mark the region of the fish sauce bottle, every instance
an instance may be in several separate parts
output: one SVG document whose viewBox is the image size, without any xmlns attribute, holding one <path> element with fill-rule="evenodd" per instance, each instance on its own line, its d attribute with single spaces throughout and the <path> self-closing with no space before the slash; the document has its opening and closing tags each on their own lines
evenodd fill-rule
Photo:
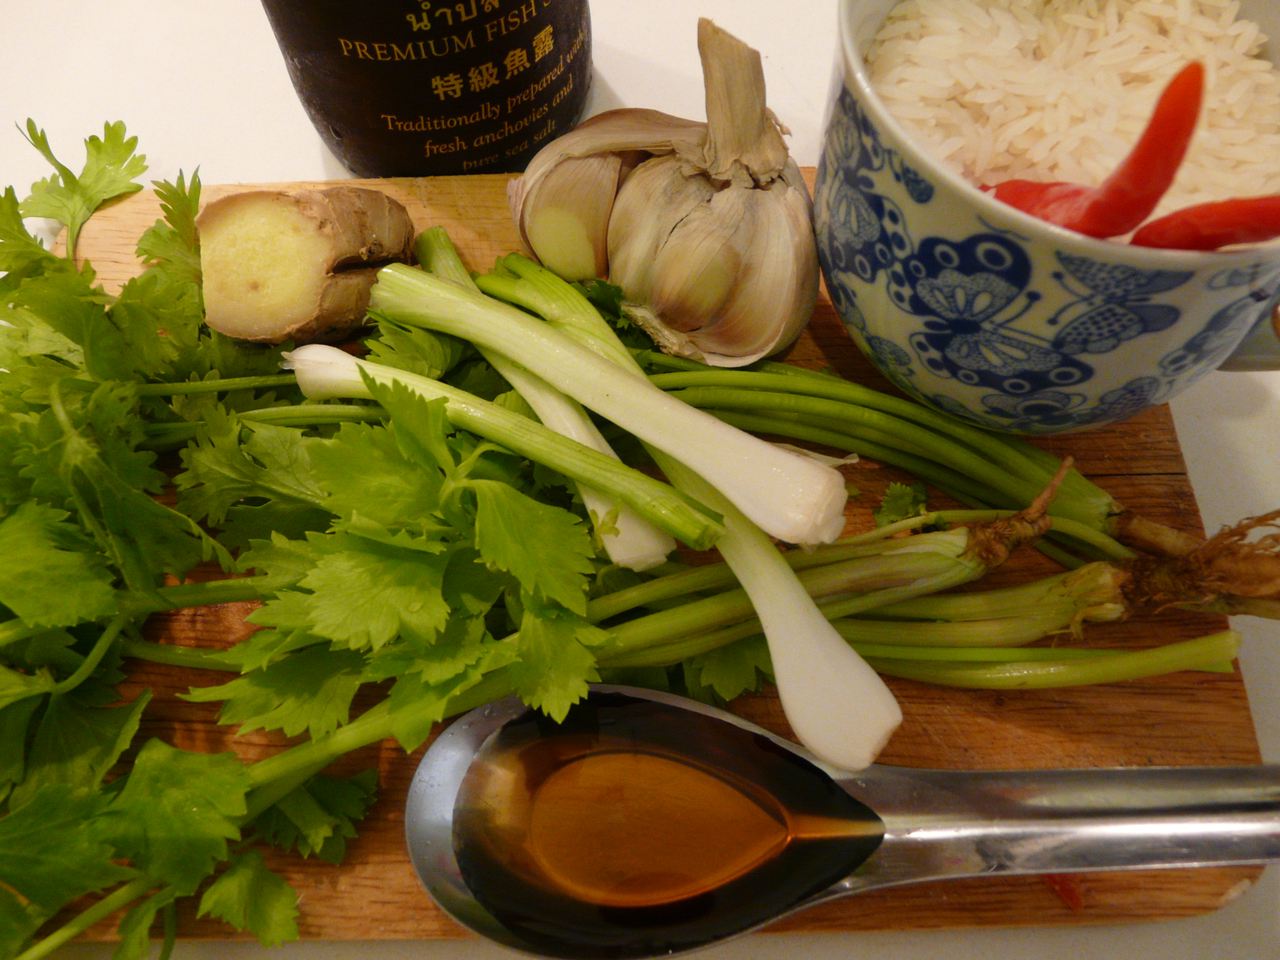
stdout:
<svg viewBox="0 0 1280 960">
<path fill-rule="evenodd" d="M 521 171 L 534 153 L 548 141 L 572 128 L 582 114 L 591 79 L 591 36 L 588 0 L 467 0 L 455 3 L 413 0 L 261 0 L 295 90 L 316 131 L 341 163 L 358 177 L 425 176 Z"/>
</svg>

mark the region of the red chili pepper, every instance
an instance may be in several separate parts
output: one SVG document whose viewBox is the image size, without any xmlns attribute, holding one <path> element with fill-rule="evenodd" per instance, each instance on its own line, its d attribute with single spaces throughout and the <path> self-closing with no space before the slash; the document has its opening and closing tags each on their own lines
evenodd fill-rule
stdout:
<svg viewBox="0 0 1280 960">
<path fill-rule="evenodd" d="M 1099 238 L 1119 236 L 1131 232 L 1150 215 L 1171 184 L 1192 137 L 1201 107 L 1204 70 L 1199 62 L 1191 62 L 1172 79 L 1161 94 L 1149 123 L 1131 152 L 1098 188 L 1063 182 L 1041 183 L 1025 180 L 1010 180 L 994 187 L 995 197 L 1036 217 L 1086 235 Z"/>
<path fill-rule="evenodd" d="M 1160 248 L 1205 251 L 1215 250 L 1227 245 L 1263 242 L 1280 236 L 1280 195 L 1235 198 L 1190 206 L 1151 221 L 1137 230 L 1130 242 L 1135 245 Z"/>
</svg>

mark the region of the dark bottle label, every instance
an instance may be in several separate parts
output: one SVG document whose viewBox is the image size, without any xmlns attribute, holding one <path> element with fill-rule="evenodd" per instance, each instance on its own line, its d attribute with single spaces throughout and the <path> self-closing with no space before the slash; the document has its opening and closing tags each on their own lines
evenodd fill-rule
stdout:
<svg viewBox="0 0 1280 960">
<path fill-rule="evenodd" d="M 519 171 L 547 141 L 569 130 L 580 118 L 591 80 L 590 22 L 588 0 L 469 0 L 459 3 L 401 0 L 355 3 L 345 0 L 262 0 L 300 101 L 323 140 L 346 167 L 361 177 L 441 175 Z"/>
</svg>

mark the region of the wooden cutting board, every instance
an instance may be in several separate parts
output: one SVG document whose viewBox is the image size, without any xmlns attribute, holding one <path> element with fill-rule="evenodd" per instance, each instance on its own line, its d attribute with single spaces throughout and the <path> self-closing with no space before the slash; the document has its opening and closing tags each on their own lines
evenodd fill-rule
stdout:
<svg viewBox="0 0 1280 960">
<path fill-rule="evenodd" d="M 1259 755 L 1242 681 L 1238 673 L 1185 674 L 1138 682 L 1058 691 L 1000 692 L 948 690 L 893 680 L 906 720 L 881 758 L 887 763 L 948 768 L 1005 768 L 1256 763 Z M 1250 888 L 1260 867 L 1089 874 L 1058 883 L 1046 878 L 990 878 L 889 890 L 819 906 L 777 923 L 772 930 L 851 931 L 1006 925 L 1108 923 L 1183 917 L 1213 910 Z M 341 867 L 274 856 L 272 863 L 301 894 L 301 936 L 329 940 L 424 939 L 467 935 L 427 899 L 411 870 L 403 845 L 403 802 L 420 753 L 409 757 L 389 743 L 347 759 L 343 769 L 377 768 L 382 795 Z M 1200 533 L 1201 522 L 1169 412 L 1160 407 L 1117 427 L 1042 442 L 1055 453 L 1071 453 L 1082 470 L 1127 505 L 1159 521 Z M 486 270 L 497 256 L 521 247 L 505 203 L 505 176 L 369 182 L 404 202 L 419 228 L 443 224 L 471 268 Z M 259 734 L 239 739 L 217 725 L 213 706 L 182 702 L 177 695 L 207 678 L 178 669 L 144 665 L 130 683 L 156 695 L 143 733 L 201 749 L 232 749 L 251 759 L 276 749 L 278 741 Z M 82 233 L 78 252 L 91 260 L 110 289 L 140 269 L 133 252 L 138 237 L 160 214 L 149 191 L 113 205 L 94 218 Z M 810 327 L 785 357 L 800 365 L 832 368 L 847 377 L 885 389 L 884 383 L 847 338 L 824 292 Z M 153 639 L 182 644 L 227 644 L 246 635 L 247 603 L 158 615 L 148 626 Z M 1097 644 L 1139 646 L 1200 636 L 1224 628 L 1223 618 L 1168 612 L 1123 624 L 1091 627 L 1086 635 Z M 850 502 L 850 529 L 866 528 L 884 485 L 899 474 L 864 461 L 848 468 L 849 479 L 863 494 Z M 764 694 L 735 703 L 736 710 L 781 733 L 787 730 L 775 699 Z M 1051 572 L 1055 568 L 1034 551 L 1023 551 L 994 577 L 1003 583 Z M 187 913 L 181 918 L 180 935 L 189 938 L 228 938 L 228 929 Z M 115 925 L 105 922 L 87 933 L 89 939 L 110 939 Z M 206 187 L 205 201 L 248 186 Z"/>
</svg>

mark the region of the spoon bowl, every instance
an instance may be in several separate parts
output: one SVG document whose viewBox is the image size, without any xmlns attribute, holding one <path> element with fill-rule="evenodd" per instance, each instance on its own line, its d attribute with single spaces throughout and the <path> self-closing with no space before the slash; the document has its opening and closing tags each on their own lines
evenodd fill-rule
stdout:
<svg viewBox="0 0 1280 960">
<path fill-rule="evenodd" d="M 452 918 L 489 939 L 536 955 L 571 958 L 668 956 L 710 945 L 826 900 L 885 886 L 989 874 L 1022 874 L 1261 863 L 1280 859 L 1280 766 L 967 772 L 873 765 L 854 774 L 827 766 L 801 748 L 727 712 L 664 693 L 599 685 L 559 724 L 510 697 L 457 719 L 428 749 L 410 786 L 405 831 L 411 860 L 427 892 Z"/>
</svg>

